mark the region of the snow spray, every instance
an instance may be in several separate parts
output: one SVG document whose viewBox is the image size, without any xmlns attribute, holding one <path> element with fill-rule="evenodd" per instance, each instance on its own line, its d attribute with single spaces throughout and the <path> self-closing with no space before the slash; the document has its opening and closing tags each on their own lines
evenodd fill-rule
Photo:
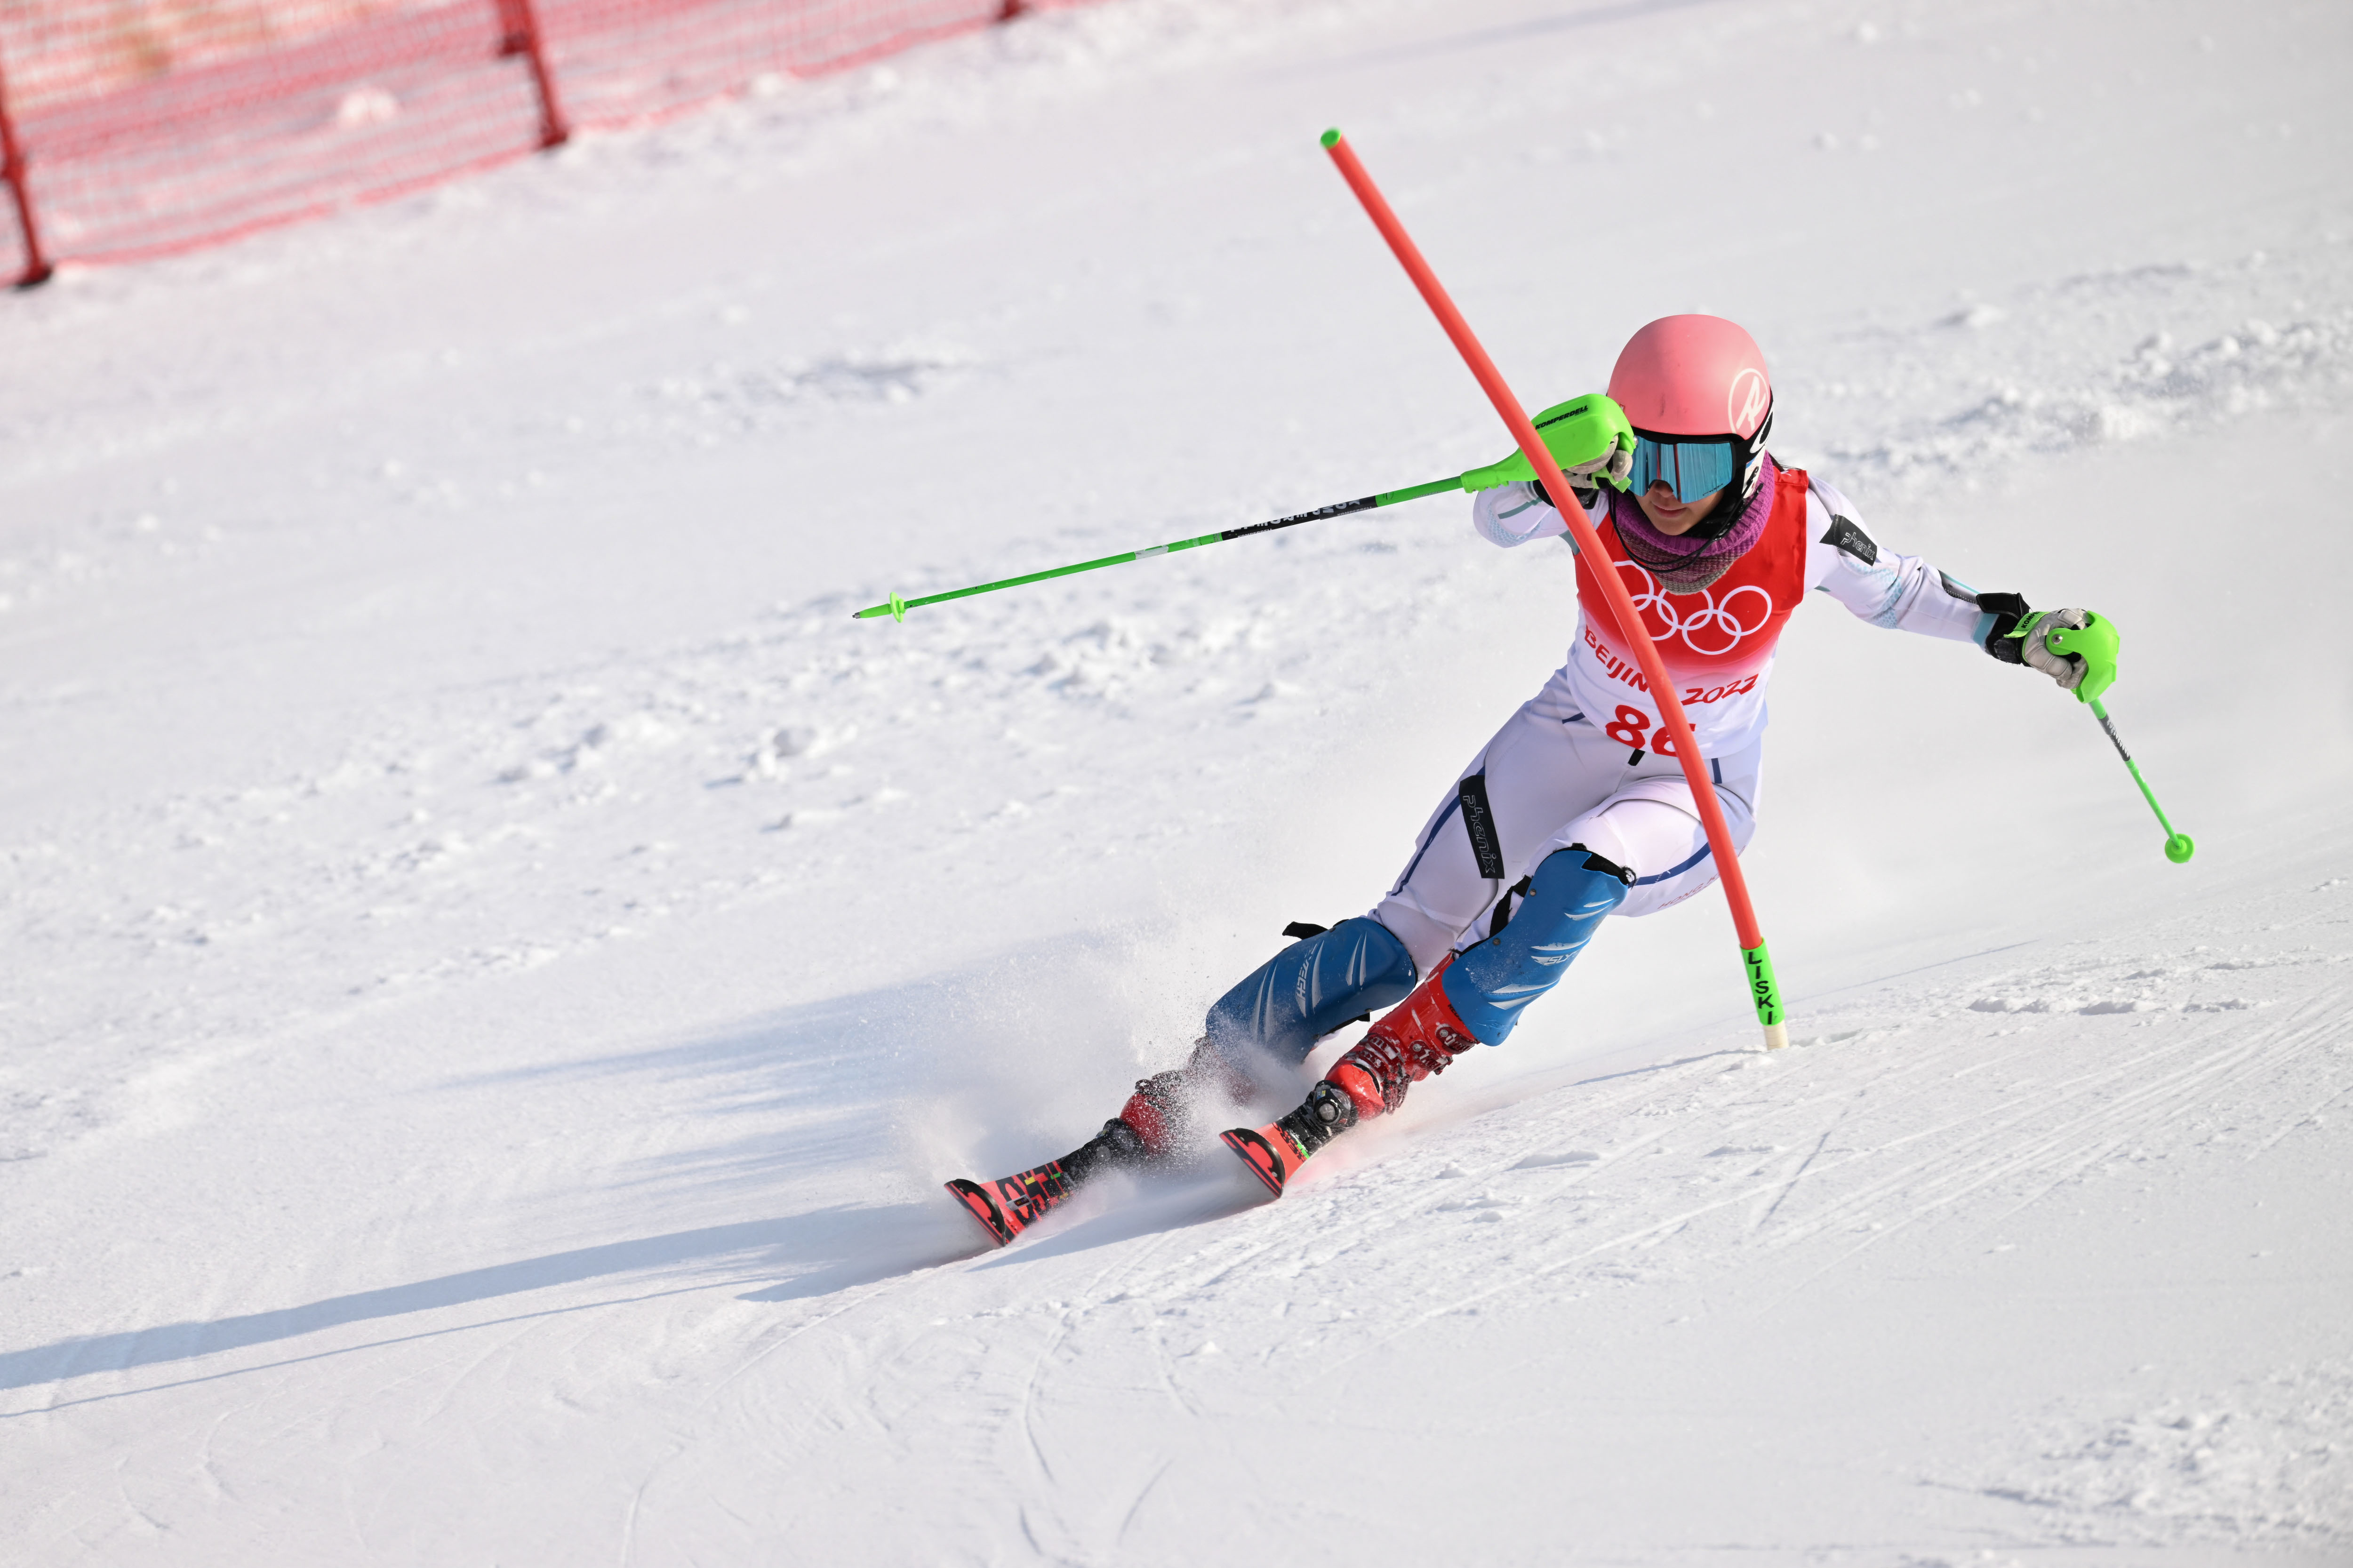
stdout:
<svg viewBox="0 0 2353 1568">
<path fill-rule="evenodd" d="M 1733 839 L 1674 683 L 1618 573 L 1593 574 L 1647 679 L 1703 821 L 1741 946 L 1746 979 L 1768 1050 L 1788 1045 L 1786 1016 L 1768 952 L 1755 914 Z M 1323 133 L 1322 143 L 1469 367 L 1551 496 L 1567 496 L 1572 489 L 1523 408 L 1348 144 L 1336 129 Z M 1571 505 L 1559 510 L 1587 561 L 1608 561 L 1598 536 L 1579 508 Z"/>
</svg>

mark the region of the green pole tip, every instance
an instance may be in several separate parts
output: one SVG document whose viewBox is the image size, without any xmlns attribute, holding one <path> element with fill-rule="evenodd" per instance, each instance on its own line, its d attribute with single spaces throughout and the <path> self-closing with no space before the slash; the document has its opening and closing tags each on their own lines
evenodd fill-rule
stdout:
<svg viewBox="0 0 2353 1568">
<path fill-rule="evenodd" d="M 1322 145 L 1327 149 L 1336 145 L 1341 139 L 1341 132 L 1336 127 L 1328 130 L 1323 133 L 1320 139 Z"/>
<path fill-rule="evenodd" d="M 2194 842 L 2189 835 L 2177 833 L 2168 837 L 2165 846 L 2165 852 L 2168 860 L 2176 864 L 2184 864 L 2190 860 L 2194 853 Z"/>
</svg>

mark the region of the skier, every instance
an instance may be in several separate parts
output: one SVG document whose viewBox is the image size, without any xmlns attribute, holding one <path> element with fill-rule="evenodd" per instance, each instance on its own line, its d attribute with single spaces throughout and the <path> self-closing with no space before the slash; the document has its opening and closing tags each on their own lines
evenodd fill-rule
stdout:
<svg viewBox="0 0 2353 1568">
<path fill-rule="evenodd" d="M 1257 1092 L 1253 1068 L 1297 1068 L 1322 1036 L 1389 1008 L 1276 1127 L 1303 1159 L 1343 1131 L 1400 1107 L 1409 1088 L 1477 1044 L 1501 1045 L 1527 1005 L 1554 986 L 1606 917 L 1648 915 L 1704 891 L 1718 875 L 1690 787 L 1630 648 L 1581 552 L 1576 567 L 1581 617 L 1567 660 L 1471 760 L 1430 817 L 1395 883 L 1367 913 L 1299 939 L 1219 999 L 1187 1064 L 1141 1081 L 1121 1112 L 1073 1154 L 997 1185 L 1020 1209 L 1041 1209 L 1101 1169 L 1175 1163 L 1198 1149 L 1204 1111 L 1245 1104 Z M 1606 392 L 1546 409 L 1536 420 L 1675 681 L 1736 847 L 1753 835 L 1774 646 L 1807 589 L 1820 589 L 1872 625 L 1965 642 L 2095 698 L 2114 677 L 2114 628 L 2079 608 L 2036 613 L 2015 593 L 1978 593 L 1919 559 L 1884 549 L 1831 484 L 1778 464 L 1767 448 L 1774 402 L 1765 359 L 1746 331 L 1715 316 L 1681 314 L 1648 323 L 1624 345 Z M 1464 475 L 1478 533 L 1506 549 L 1568 531 L 1523 454 Z M 2097 627 L 2091 654 L 2055 655 L 2043 641 L 2052 629 Z M 950 1186 L 990 1223 L 960 1182 Z"/>
</svg>

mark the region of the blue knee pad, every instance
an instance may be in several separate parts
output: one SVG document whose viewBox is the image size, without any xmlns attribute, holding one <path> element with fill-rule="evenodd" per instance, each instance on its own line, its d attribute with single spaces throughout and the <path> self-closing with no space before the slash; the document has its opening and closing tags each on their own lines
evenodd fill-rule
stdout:
<svg viewBox="0 0 2353 1568">
<path fill-rule="evenodd" d="M 1447 970 L 1441 982 L 1447 999 L 1463 1023 L 1482 1044 L 1500 1045 L 1516 1024 L 1522 1008 L 1555 985 L 1605 918 L 1626 899 L 1635 874 L 1576 844 L 1548 856 L 1525 885 L 1525 898 L 1500 932 L 1461 953 Z"/>
<path fill-rule="evenodd" d="M 1390 1006 L 1409 994 L 1418 977 L 1411 957 L 1398 939 L 1373 919 L 1360 916 L 1289 946 L 1222 996 L 1207 1015 L 1208 1040 L 1231 1060 L 1243 1061 L 1257 1049 L 1293 1065 L 1305 1059 L 1318 1038 L 1366 1013 Z"/>
</svg>

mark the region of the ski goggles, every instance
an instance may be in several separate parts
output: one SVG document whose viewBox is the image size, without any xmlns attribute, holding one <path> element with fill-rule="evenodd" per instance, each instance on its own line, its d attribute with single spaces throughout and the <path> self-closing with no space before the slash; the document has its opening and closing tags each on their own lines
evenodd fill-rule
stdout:
<svg viewBox="0 0 2353 1568">
<path fill-rule="evenodd" d="M 1728 437 L 1699 439 L 1653 437 L 1637 430 L 1630 480 L 1631 494 L 1645 494 L 1654 483 L 1666 482 L 1679 501 L 1689 503 L 1732 484 L 1738 475 L 1742 455 L 1736 438 Z"/>
</svg>

